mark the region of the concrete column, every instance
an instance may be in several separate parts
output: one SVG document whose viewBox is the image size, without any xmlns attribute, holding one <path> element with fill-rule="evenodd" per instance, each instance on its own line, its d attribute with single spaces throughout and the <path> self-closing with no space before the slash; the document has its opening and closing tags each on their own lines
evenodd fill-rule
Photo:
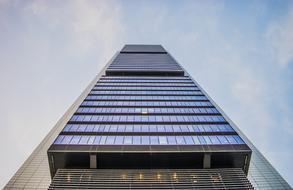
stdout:
<svg viewBox="0 0 293 190">
<path fill-rule="evenodd" d="M 211 168 L 211 154 L 209 153 L 205 153 L 204 155 L 203 164 L 203 168 L 207 169 L 210 168 Z"/>
<path fill-rule="evenodd" d="M 95 154 L 90 154 L 90 168 L 97 168 L 97 155 Z"/>
</svg>

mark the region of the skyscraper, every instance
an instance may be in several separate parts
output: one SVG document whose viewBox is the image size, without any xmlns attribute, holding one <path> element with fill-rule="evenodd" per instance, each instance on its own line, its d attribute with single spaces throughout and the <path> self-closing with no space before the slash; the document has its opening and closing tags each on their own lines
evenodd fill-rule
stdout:
<svg viewBox="0 0 293 190">
<path fill-rule="evenodd" d="M 121 51 L 116 54 L 76 101 L 8 183 L 5 189 L 60 189 L 64 188 L 73 189 L 108 189 L 112 188 L 139 189 L 156 189 L 160 188 L 171 189 L 201 188 L 212 189 L 291 189 L 287 183 L 243 134 L 193 79 L 161 45 L 126 45 Z"/>
</svg>

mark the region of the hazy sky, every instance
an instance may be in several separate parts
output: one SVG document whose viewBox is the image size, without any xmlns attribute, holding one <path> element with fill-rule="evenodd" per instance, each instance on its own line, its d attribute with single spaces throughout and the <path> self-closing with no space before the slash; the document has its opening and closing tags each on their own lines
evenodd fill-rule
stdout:
<svg viewBox="0 0 293 190">
<path fill-rule="evenodd" d="M 178 1 L 102 1 L 53 1 L 0 0 L 0 153 L 0 189 L 7 182 L 62 115 L 116 51 L 122 48 L 125 43 L 161 44 L 181 63 L 227 114 L 252 141 L 292 186 L 293 182 L 293 55 L 293 1 L 287 1 Z"/>
</svg>

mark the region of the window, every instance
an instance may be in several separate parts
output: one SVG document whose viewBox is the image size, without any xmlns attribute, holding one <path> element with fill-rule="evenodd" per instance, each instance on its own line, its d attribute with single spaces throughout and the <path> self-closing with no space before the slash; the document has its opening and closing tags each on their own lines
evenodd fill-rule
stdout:
<svg viewBox="0 0 293 190">
<path fill-rule="evenodd" d="M 178 144 L 185 144 L 185 141 L 183 136 L 176 136 L 177 145 Z"/>
<path fill-rule="evenodd" d="M 150 136 L 142 136 L 142 140 L 141 138 L 142 141 L 141 141 L 143 145 L 149 145 L 150 144 L 149 137 Z"/>
<path fill-rule="evenodd" d="M 199 139 L 200 144 L 207 144 L 207 143 L 204 138 L 203 136 L 198 136 L 198 141 Z"/>
<path fill-rule="evenodd" d="M 132 132 L 133 130 L 133 126 L 127 125 L 125 129 L 125 132 Z"/>
<path fill-rule="evenodd" d="M 101 136 L 96 136 L 94 141 L 93 144 L 98 145 L 100 142 Z"/>
<path fill-rule="evenodd" d="M 96 137 L 94 136 L 90 136 L 87 144 L 93 144 L 94 142 Z"/>
<path fill-rule="evenodd" d="M 65 132 L 70 131 L 71 125 L 66 125 L 63 130 L 63 131 L 67 131 Z"/>
<path fill-rule="evenodd" d="M 195 144 L 194 143 L 193 140 L 191 136 L 184 136 L 184 141 L 185 139 L 186 144 L 191 145 Z"/>
<path fill-rule="evenodd" d="M 218 138 L 216 137 L 218 136 L 209 136 L 210 139 L 212 144 L 221 144 Z"/>
<path fill-rule="evenodd" d="M 157 136 L 150 136 L 150 141 L 152 145 L 155 145 L 159 144 L 159 141 Z"/>
<path fill-rule="evenodd" d="M 107 136 L 101 136 L 100 144 L 106 144 L 106 142 Z"/>
<path fill-rule="evenodd" d="M 165 136 L 159 136 L 159 144 L 163 145 L 168 144 L 167 139 L 167 137 Z"/>
<path fill-rule="evenodd" d="M 168 142 L 168 144 L 173 145 L 177 144 L 175 136 L 167 136 Z"/>
<path fill-rule="evenodd" d="M 132 144 L 132 136 L 125 136 L 124 139 L 124 144 Z"/>
<path fill-rule="evenodd" d="M 133 136 L 133 144 L 136 145 L 140 145 L 141 143 L 141 137 L 139 136 Z"/>
<path fill-rule="evenodd" d="M 236 135 L 233 136 L 237 143 L 240 144 L 245 144 L 243 140 L 238 136 L 234 136 Z"/>
<path fill-rule="evenodd" d="M 71 140 L 73 137 L 74 136 L 64 136 L 64 137 L 61 143 L 64 144 L 69 144 Z"/>
<path fill-rule="evenodd" d="M 64 136 L 63 135 L 59 135 L 55 141 L 54 144 L 62 144 L 62 143 Z"/>
<path fill-rule="evenodd" d="M 161 125 L 158 125 L 157 128 L 158 128 L 158 132 L 165 132 L 165 127 Z"/>
<path fill-rule="evenodd" d="M 95 127 L 95 125 L 87 125 L 86 130 L 84 131 L 89 132 L 90 132 L 94 131 Z M 98 127 L 98 126 L 97 125 L 97 127 Z"/>
<path fill-rule="evenodd" d="M 114 144 L 115 138 L 115 136 L 108 136 L 106 142 L 106 144 L 111 144 L 109 145 Z"/>
<path fill-rule="evenodd" d="M 229 142 L 226 138 L 225 136 L 218 136 L 218 138 L 222 145 L 223 144 L 229 144 Z"/>
<path fill-rule="evenodd" d="M 201 144 L 201 143 L 198 138 L 197 136 L 192 136 L 192 140 L 193 139 L 195 145 L 197 145 Z"/>
<path fill-rule="evenodd" d="M 81 136 L 81 138 L 79 144 L 87 144 L 89 139 L 89 136 Z"/>
<path fill-rule="evenodd" d="M 202 135 L 194 136 L 161 136 L 163 135 L 157 136 L 111 136 L 113 135 L 105 136 L 100 136 L 88 135 L 84 136 L 78 135 L 59 135 L 55 140 L 54 144 L 59 145 L 211 145 L 244 144 L 244 141 L 237 135 L 225 135 L 227 136 L 220 135 L 200 136 Z"/>
<path fill-rule="evenodd" d="M 232 144 L 237 144 L 237 141 L 232 137 L 234 136 L 225 136 L 229 143 Z"/>
<path fill-rule="evenodd" d="M 207 144 L 212 144 L 211 140 L 210 140 L 209 136 L 203 136 L 204 139 Z"/>
<path fill-rule="evenodd" d="M 70 142 L 69 144 L 79 144 L 79 139 L 80 141 L 81 136 L 73 136 L 73 137 Z"/>
<path fill-rule="evenodd" d="M 124 140 L 124 136 L 117 136 L 115 140 L 115 144 L 120 145 L 122 145 Z"/>
</svg>

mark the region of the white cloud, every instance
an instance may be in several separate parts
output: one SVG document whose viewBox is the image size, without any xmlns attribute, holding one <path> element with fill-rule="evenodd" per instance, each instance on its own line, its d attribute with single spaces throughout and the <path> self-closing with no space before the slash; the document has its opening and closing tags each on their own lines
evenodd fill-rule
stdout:
<svg viewBox="0 0 293 190">
<path fill-rule="evenodd" d="M 32 13 L 34 16 L 39 17 L 41 22 L 45 22 L 51 32 L 56 32 L 56 30 L 60 30 L 65 33 L 64 39 L 68 43 L 64 46 L 66 50 L 73 54 L 84 55 L 98 50 L 99 51 L 106 54 L 110 58 L 113 48 L 117 48 L 116 44 L 120 44 L 124 36 L 124 31 L 121 19 L 122 18 L 119 3 L 110 1 L 91 1 L 87 0 L 83 1 L 79 0 L 73 0 L 71 1 L 66 1 L 60 4 L 55 1 L 35 1 L 26 7 L 28 14 Z"/>
<path fill-rule="evenodd" d="M 10 144 L 8 146 L 0 146 L 0 152 L 6 153 L 1 156 L 0 169 L 0 188 L 5 184 L 36 146 L 48 132 L 80 93 L 105 64 L 121 46 L 124 39 L 124 26 L 121 20 L 122 16 L 119 3 L 110 1 L 82 1 L 75 0 L 71 1 L 2 1 L 0 5 L 0 55 L 1 59 L 0 68 L 0 81 L 1 91 L 0 98 L 1 132 L 0 145 Z"/>
<path fill-rule="evenodd" d="M 280 21 L 277 21 L 271 25 L 266 35 L 270 45 L 272 46 L 272 50 L 270 51 L 274 51 L 275 55 L 275 58 L 278 63 L 284 66 L 293 61 L 293 9 L 293 3 L 290 9 L 289 7 L 288 16 Z"/>
<path fill-rule="evenodd" d="M 0 40 L 10 39 L 9 43 L 0 45 L 0 54 L 5 51 L 4 62 L 8 62 L 0 71 L 0 85 L 6 86 L 0 97 L 1 104 L 0 113 L 9 115 L 0 121 L 2 126 L 9 126 L 8 130 L 3 132 L 7 137 L 0 138 L 0 144 L 21 139 L 22 143 L 16 143 L 14 150 L 4 150 L 0 152 L 8 152 L 0 163 L 8 163 L 10 156 L 22 157 L 14 162 L 23 162 L 23 155 L 28 155 L 34 145 L 38 144 L 41 138 L 47 132 L 39 127 L 49 130 L 65 109 L 79 93 L 101 66 L 120 48 L 125 38 L 132 42 L 141 43 L 162 43 L 210 94 L 215 100 L 251 139 L 265 152 L 275 151 L 276 157 L 272 158 L 274 163 L 285 163 L 282 156 L 277 157 L 286 147 L 271 140 L 275 138 L 271 131 L 279 130 L 279 136 L 284 135 L 291 137 L 286 133 L 292 122 L 292 118 L 285 114 L 277 118 L 272 111 L 282 106 L 281 112 L 288 110 L 288 82 L 283 79 L 284 70 L 280 70 L 280 65 L 285 66 L 292 60 L 292 44 L 293 10 L 287 18 L 275 23 L 270 27 L 266 39 L 272 48 L 269 52 L 266 44 L 262 44 L 257 28 L 259 19 L 267 11 L 264 3 L 259 3 L 252 11 L 245 13 L 239 13 L 232 7 L 228 8 L 223 2 L 216 1 L 198 2 L 193 1 L 172 5 L 162 1 L 158 3 L 147 1 L 137 3 L 131 2 L 131 8 L 120 6 L 119 2 L 105 1 L 73 1 L 25 1 L 25 7 L 14 2 L 15 15 L 1 14 L 8 17 L 1 17 L 0 21 L 6 21 L 5 25 L 0 26 Z M 3 172 L 12 174 L 11 167 L 16 165 L 12 163 L 7 166 L 1 166 Z M 284 125 L 278 125 L 278 119 L 283 121 Z M 29 133 L 26 129 L 27 125 L 32 129 Z M 35 132 L 34 138 L 31 138 L 31 131 Z M 13 97 L 13 102 L 4 101 Z M 31 108 L 29 114 L 26 110 L 27 106 Z M 14 41 L 8 33 L 13 33 Z M 41 106 L 43 110 L 33 110 Z M 33 116 L 39 119 L 26 119 Z M 9 30 L 5 27 L 16 27 Z M 17 122 L 14 117 L 21 118 Z M 292 167 L 288 167 L 288 171 L 292 171 Z M 3 178 L 3 183 L 9 178 Z M 15 133 L 21 134 L 16 138 Z M 22 103 L 21 98 L 27 100 Z"/>
</svg>

